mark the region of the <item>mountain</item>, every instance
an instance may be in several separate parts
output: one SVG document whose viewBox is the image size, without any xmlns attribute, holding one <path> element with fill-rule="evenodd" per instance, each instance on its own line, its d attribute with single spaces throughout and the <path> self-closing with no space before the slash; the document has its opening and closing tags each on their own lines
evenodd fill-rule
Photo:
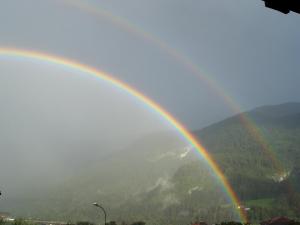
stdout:
<svg viewBox="0 0 300 225">
<path fill-rule="evenodd" d="M 244 203 L 252 207 L 248 215 L 253 219 L 263 219 L 269 216 L 284 215 L 297 217 L 299 210 L 299 204 L 294 202 L 300 200 L 299 197 L 300 172 L 299 174 L 300 152 L 300 103 L 287 103 L 279 105 L 265 106 L 237 115 L 206 128 L 195 132 L 195 134 L 202 143 L 211 153 L 220 166 L 238 195 Z"/>
<path fill-rule="evenodd" d="M 257 114 L 257 116 L 263 116 L 271 118 L 281 118 L 295 115 L 300 113 L 300 103 L 295 102 L 291 102 L 289 103 L 285 103 L 277 105 L 272 105 L 262 106 L 255 109 L 249 112 L 249 113 L 253 115 Z"/>
<path fill-rule="evenodd" d="M 91 203 L 97 201 L 101 201 L 109 211 L 114 213 L 109 213 L 110 217 L 121 214 L 120 210 L 124 205 L 135 202 L 143 198 L 143 196 L 158 188 L 168 186 L 169 181 L 178 168 L 194 158 L 190 144 L 178 136 L 177 133 L 168 131 L 151 134 L 140 139 L 127 146 L 121 151 L 113 153 L 105 157 L 100 157 L 96 163 L 92 163 L 84 168 L 74 176 L 65 180 L 58 185 L 49 189 L 25 191 L 17 197 L 8 199 L 3 199 L 0 203 L 2 207 L 16 215 L 30 217 L 35 217 L 47 219 L 56 219 L 76 221 L 77 220 L 97 220 L 97 215 L 92 207 Z M 128 212 L 123 212 L 127 214 L 124 218 L 128 218 Z"/>
<path fill-rule="evenodd" d="M 146 136 L 125 147 L 122 151 L 115 152 L 108 156 L 94 159 L 90 165 L 83 168 L 72 177 L 65 180 L 59 184 L 46 190 L 27 192 L 20 196 L 0 202 L 3 210 L 10 211 L 16 215 L 36 217 L 47 219 L 59 219 L 68 221 L 85 220 L 99 221 L 99 216 L 90 203 L 98 200 L 108 211 L 109 219 L 120 221 L 124 219 L 128 221 L 143 220 L 150 224 L 183 224 L 197 218 L 212 222 L 237 219 L 236 210 L 227 198 L 215 177 L 204 161 L 200 159 L 189 144 L 175 133 L 169 132 L 162 132 Z M 244 205 L 250 208 L 248 212 L 250 219 L 255 222 L 273 216 L 284 215 L 292 217 L 299 217 L 298 213 L 300 209 L 300 144 L 300 103 L 287 103 L 279 105 L 264 106 L 239 114 L 193 133 L 210 153 L 221 168 Z"/>
</svg>

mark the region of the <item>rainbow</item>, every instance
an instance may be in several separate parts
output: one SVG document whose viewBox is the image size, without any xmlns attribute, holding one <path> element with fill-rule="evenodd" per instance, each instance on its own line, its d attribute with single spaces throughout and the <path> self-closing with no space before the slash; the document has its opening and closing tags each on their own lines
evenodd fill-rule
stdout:
<svg viewBox="0 0 300 225">
<path fill-rule="evenodd" d="M 90 3 L 92 2 L 87 2 L 76 0 L 64 0 L 60 3 L 66 3 L 67 5 L 75 7 L 88 13 L 95 16 L 99 16 L 104 19 L 122 29 L 127 32 L 135 35 L 143 39 L 156 46 L 164 52 L 170 56 L 177 62 L 184 66 L 189 72 L 194 75 L 207 85 L 217 95 L 224 100 L 234 113 L 240 114 L 239 118 L 244 127 L 245 127 L 256 142 L 260 145 L 263 155 L 269 159 L 277 173 L 281 174 L 285 171 L 284 167 L 281 162 L 276 156 L 272 150 L 268 142 L 259 128 L 251 118 L 245 115 L 239 113 L 242 111 L 240 106 L 234 100 L 227 91 L 224 90 L 213 77 L 205 75 L 201 72 L 200 68 L 187 57 L 174 48 L 170 46 L 165 42 L 160 39 L 154 35 L 147 32 L 131 23 L 131 22 L 122 17 L 115 15 L 108 11 L 102 9 L 95 4 Z"/>
<path fill-rule="evenodd" d="M 168 112 L 159 105 L 149 98 L 125 83 L 104 72 L 101 72 L 89 66 L 61 57 L 44 53 L 39 52 L 20 49 L 8 48 L 0 48 L 0 56 L 11 57 L 26 58 L 58 65 L 70 68 L 82 73 L 90 75 L 101 79 L 102 80 L 107 82 L 115 87 L 123 90 L 143 103 L 151 108 L 159 115 L 167 121 L 190 143 L 205 160 L 210 167 L 213 171 L 221 184 L 223 186 L 224 190 L 237 210 L 238 215 L 240 220 L 244 222 L 248 222 L 246 214 L 243 209 L 240 209 L 240 201 L 236 194 L 223 173 L 220 168 L 212 158 L 207 151 L 187 129 Z"/>
</svg>

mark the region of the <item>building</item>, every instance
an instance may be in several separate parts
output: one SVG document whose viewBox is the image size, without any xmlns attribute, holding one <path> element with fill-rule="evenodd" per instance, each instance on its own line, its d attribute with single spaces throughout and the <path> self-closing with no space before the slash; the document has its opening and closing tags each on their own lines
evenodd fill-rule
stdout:
<svg viewBox="0 0 300 225">
<path fill-rule="evenodd" d="M 5 220 L 8 218 L 10 218 L 10 213 L 4 212 L 0 212 L 0 219 Z"/>
<path fill-rule="evenodd" d="M 282 13 L 287 14 L 291 11 L 298 13 L 300 13 L 300 2 L 297 0 L 262 0 L 265 2 L 265 6 L 272 9 L 282 12 Z"/>
</svg>

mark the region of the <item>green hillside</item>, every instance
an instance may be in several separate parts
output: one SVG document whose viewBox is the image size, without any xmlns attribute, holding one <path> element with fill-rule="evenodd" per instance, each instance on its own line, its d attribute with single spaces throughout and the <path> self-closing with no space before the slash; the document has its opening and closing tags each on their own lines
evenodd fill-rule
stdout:
<svg viewBox="0 0 300 225">
<path fill-rule="evenodd" d="M 115 153 L 85 168 L 81 172 L 52 189 L 39 193 L 27 193 L 25 198 L 8 199 L 4 202 L 6 209 L 17 215 L 70 221 L 83 220 L 98 221 L 100 216 L 90 203 L 98 201 L 109 211 L 109 219 L 120 221 L 132 221 L 143 220 L 150 224 L 186 224 L 197 218 L 211 223 L 237 219 L 236 210 L 225 195 L 224 191 L 215 177 L 204 161 L 198 158 L 187 143 L 179 139 L 175 134 L 161 133 L 148 136 L 134 143 L 119 153 Z M 198 131 L 194 132 L 219 165 L 245 206 L 251 208 L 247 212 L 252 222 L 275 216 L 284 215 L 292 217 L 299 217 L 300 205 L 300 130 L 300 103 L 288 103 L 282 105 L 261 107 L 225 120 Z M 245 126 L 244 116 L 252 123 L 249 130 L 249 124 Z"/>
<path fill-rule="evenodd" d="M 248 212 L 252 219 L 263 219 L 270 216 L 285 215 L 295 217 L 299 216 L 299 185 L 300 177 L 298 166 L 300 162 L 300 116 L 299 112 L 300 104 L 296 103 L 281 104 L 283 105 L 261 107 L 251 111 L 228 119 L 199 131 L 195 132 L 197 136 L 211 153 L 222 169 L 240 198 L 252 209 Z M 245 115 L 247 120 L 250 124 L 250 129 L 248 123 L 245 127 Z"/>
</svg>

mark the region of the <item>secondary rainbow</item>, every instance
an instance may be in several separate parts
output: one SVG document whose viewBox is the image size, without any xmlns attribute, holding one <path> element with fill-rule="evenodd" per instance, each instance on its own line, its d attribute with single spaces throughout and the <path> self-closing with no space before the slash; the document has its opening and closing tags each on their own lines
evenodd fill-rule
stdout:
<svg viewBox="0 0 300 225">
<path fill-rule="evenodd" d="M 169 45 L 164 41 L 154 35 L 149 33 L 138 27 L 126 19 L 122 17 L 115 15 L 110 12 L 99 7 L 99 6 L 88 1 L 70 0 L 64 0 L 59 3 L 65 3 L 69 5 L 75 7 L 88 13 L 92 15 L 98 16 L 106 20 L 122 29 L 127 32 L 135 35 L 143 39 L 156 46 L 160 49 L 165 53 L 185 67 L 189 72 L 197 77 L 209 87 L 213 90 L 214 93 L 224 100 L 234 113 L 241 113 L 241 108 L 234 100 L 230 95 L 229 92 L 224 90 L 219 83 L 210 76 L 202 73 L 199 67 L 194 63 L 186 56 L 182 54 L 177 50 Z M 249 132 L 257 143 L 260 145 L 263 155 L 269 159 L 278 174 L 283 174 L 285 170 L 281 162 L 276 156 L 272 150 L 267 140 L 262 133 L 257 125 L 250 118 L 243 114 L 240 114 L 239 118 L 241 122 L 244 126 Z"/>
<path fill-rule="evenodd" d="M 247 217 L 244 211 L 239 209 L 240 202 L 237 196 L 219 167 L 209 154 L 207 151 L 185 127 L 168 112 L 159 105 L 149 98 L 125 83 L 104 72 L 101 72 L 92 67 L 61 57 L 44 53 L 39 52 L 20 49 L 8 48 L 0 48 L 0 56 L 13 57 L 23 58 L 27 58 L 59 65 L 71 68 L 83 73 L 99 78 L 109 83 L 115 87 L 121 89 L 125 91 L 129 94 L 135 97 L 145 104 L 153 109 L 157 113 L 171 124 L 187 141 L 191 143 L 193 147 L 197 150 L 206 161 L 218 178 L 228 196 L 236 208 L 241 221 L 247 222 Z"/>
</svg>

